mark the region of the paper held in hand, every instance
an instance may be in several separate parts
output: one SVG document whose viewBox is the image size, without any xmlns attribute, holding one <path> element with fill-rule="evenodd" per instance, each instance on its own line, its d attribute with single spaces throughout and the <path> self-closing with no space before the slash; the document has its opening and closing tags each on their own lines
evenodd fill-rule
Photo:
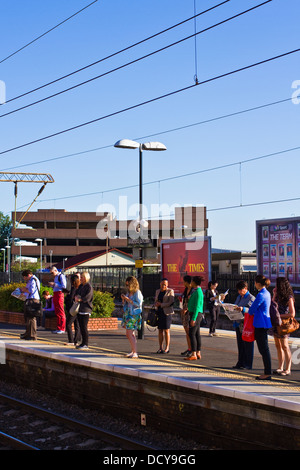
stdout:
<svg viewBox="0 0 300 470">
<path fill-rule="evenodd" d="M 232 320 L 240 320 L 244 318 L 244 316 L 242 312 L 238 310 L 236 310 L 237 306 L 238 305 L 227 303 L 225 303 L 219 302 L 219 305 L 224 309 L 225 313 L 231 321 Z"/>
<path fill-rule="evenodd" d="M 20 300 L 25 301 L 27 299 L 28 295 L 27 293 L 23 293 L 20 288 L 18 288 L 14 290 L 11 294 L 13 296 L 19 299 Z"/>
</svg>

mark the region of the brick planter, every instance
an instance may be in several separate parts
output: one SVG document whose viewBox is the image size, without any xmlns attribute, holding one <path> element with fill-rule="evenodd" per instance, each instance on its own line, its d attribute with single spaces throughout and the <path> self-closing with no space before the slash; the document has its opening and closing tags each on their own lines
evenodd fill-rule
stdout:
<svg viewBox="0 0 300 470">
<path fill-rule="evenodd" d="M 95 331 L 93 330 L 112 329 L 118 329 L 118 319 L 115 317 L 109 317 L 107 318 L 90 318 L 88 324 L 88 330 Z M 25 325 L 24 317 L 24 313 L 1 311 L 0 309 L 0 323 L 5 323 L 19 325 Z M 56 330 L 57 326 L 56 321 L 56 316 L 51 318 L 46 318 L 45 325 L 46 329 Z"/>
</svg>

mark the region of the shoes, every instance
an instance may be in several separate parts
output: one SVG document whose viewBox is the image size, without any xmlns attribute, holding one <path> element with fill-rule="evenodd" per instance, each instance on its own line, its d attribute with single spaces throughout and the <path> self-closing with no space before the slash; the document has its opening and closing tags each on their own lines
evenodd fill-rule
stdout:
<svg viewBox="0 0 300 470">
<path fill-rule="evenodd" d="M 236 365 L 231 368 L 233 369 L 245 369 L 243 368 L 245 367 Z"/>
<path fill-rule="evenodd" d="M 157 354 L 163 354 L 163 350 L 162 349 L 158 349 L 160 350 L 157 350 Z"/>
<path fill-rule="evenodd" d="M 61 330 L 56 330 L 51 332 L 54 334 L 62 334 L 66 332 L 62 330 Z"/>
<path fill-rule="evenodd" d="M 29 340 L 34 341 L 38 339 L 36 337 L 32 337 L 28 336 L 24 333 L 20 335 L 20 339 Z"/>
<path fill-rule="evenodd" d="M 87 345 L 80 345 L 75 347 L 77 348 L 75 349 L 80 349 L 83 350 L 81 349 L 88 350 L 89 349 Z"/>
<path fill-rule="evenodd" d="M 197 360 L 197 356 L 190 355 L 192 356 L 185 357 L 184 360 L 187 360 L 192 361 L 193 360 Z"/>
<path fill-rule="evenodd" d="M 197 355 L 197 359 L 201 359 L 201 354 L 199 352 Z"/>
<path fill-rule="evenodd" d="M 278 370 L 274 370 L 273 373 L 274 375 L 285 376 L 289 375 L 292 373 L 289 371 L 284 371 L 280 369 L 276 369 Z"/>
<path fill-rule="evenodd" d="M 168 354 L 170 351 L 171 350 L 166 350 L 168 351 L 164 350 L 163 352 L 164 354 Z"/>
<path fill-rule="evenodd" d="M 192 354 L 190 350 L 187 350 L 183 352 L 182 351 L 181 355 L 186 357 Z"/>
<path fill-rule="evenodd" d="M 260 375 L 262 376 L 258 376 L 257 375 L 256 380 L 271 380 L 271 376 L 269 375 Z"/>
</svg>

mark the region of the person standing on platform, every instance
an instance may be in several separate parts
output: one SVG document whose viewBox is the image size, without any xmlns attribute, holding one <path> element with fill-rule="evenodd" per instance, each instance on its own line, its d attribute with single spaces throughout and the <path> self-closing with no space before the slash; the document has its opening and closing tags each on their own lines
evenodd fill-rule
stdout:
<svg viewBox="0 0 300 470">
<path fill-rule="evenodd" d="M 55 313 L 57 318 L 57 330 L 53 331 L 53 333 L 60 334 L 64 333 L 66 325 L 66 320 L 64 308 L 64 292 L 63 292 L 66 288 L 66 279 L 64 274 L 59 272 L 56 267 L 51 267 L 50 271 L 54 276 L 54 281 L 48 284 L 53 287 L 53 297 Z"/>
<path fill-rule="evenodd" d="M 276 285 L 273 291 L 273 301 L 277 303 L 278 311 L 281 319 L 295 317 L 295 302 L 293 290 L 288 280 L 283 277 L 278 277 L 276 280 Z M 272 374 L 285 376 L 291 374 L 292 355 L 289 345 L 289 335 L 279 335 L 276 327 L 273 327 L 273 333 L 278 359 L 278 369 L 274 370 Z M 283 368 L 285 363 L 285 369 Z"/>
<path fill-rule="evenodd" d="M 237 343 L 238 349 L 238 360 L 236 364 L 233 368 L 236 369 L 252 369 L 253 360 L 254 352 L 254 341 L 250 342 L 242 340 L 243 320 L 232 322 L 236 332 Z M 237 304 L 237 309 L 243 313 L 249 312 L 249 309 L 256 298 L 250 293 L 248 289 L 248 285 L 246 281 L 241 280 L 237 283 L 236 288 L 238 292 L 238 295 L 235 301 L 236 306 Z"/>
<path fill-rule="evenodd" d="M 185 275 L 183 278 L 185 289 L 182 295 L 182 301 L 181 318 L 182 324 L 184 328 L 186 335 L 187 345 L 188 349 L 181 353 L 182 356 L 189 356 L 191 353 L 191 346 L 189 332 L 189 319 L 188 308 L 187 306 L 189 298 L 193 291 L 191 284 L 192 277 L 189 275 Z"/>
<path fill-rule="evenodd" d="M 68 341 L 67 345 L 76 345 L 80 344 L 81 340 L 81 336 L 78 318 L 78 315 L 70 315 L 70 309 L 74 302 L 75 293 L 78 288 L 80 284 L 80 274 L 76 273 L 71 275 L 71 287 L 70 292 L 66 295 L 65 299 L 66 315 L 66 330 L 68 337 Z M 74 324 L 74 333 L 73 335 L 72 327 Z"/>
<path fill-rule="evenodd" d="M 88 272 L 82 272 L 80 275 L 80 284 L 78 288 L 75 293 L 75 301 L 80 303 L 79 311 L 78 316 L 79 325 L 82 338 L 82 341 L 80 345 L 76 346 L 77 349 L 88 349 L 88 341 L 89 337 L 88 332 L 88 321 L 93 309 L 93 288 L 90 282 L 90 276 Z"/>
<path fill-rule="evenodd" d="M 219 294 L 217 290 L 218 284 L 217 282 L 210 281 L 208 284 L 208 288 L 205 294 L 208 309 L 209 309 L 211 320 L 209 330 L 209 336 L 216 336 L 216 326 L 217 322 L 220 312 L 220 307 L 217 303 L 218 297 L 219 299 Z"/>
<path fill-rule="evenodd" d="M 191 345 L 191 355 L 185 357 L 185 360 L 194 360 L 201 359 L 201 346 L 200 325 L 202 317 L 203 311 L 204 298 L 203 293 L 201 287 L 201 283 L 203 278 L 199 276 L 194 276 L 191 283 L 193 291 L 188 301 L 189 327 L 189 333 Z"/>
<path fill-rule="evenodd" d="M 267 288 L 270 284 L 270 280 L 261 274 L 255 277 L 255 286 L 258 291 L 258 293 L 255 300 L 249 309 L 249 314 L 254 316 L 253 322 L 255 338 L 258 348 L 263 360 L 264 368 L 264 372 L 265 373 L 255 378 L 258 380 L 271 380 L 271 357 L 268 342 L 268 330 L 272 327 L 270 315 L 271 296 Z"/>
<path fill-rule="evenodd" d="M 125 284 L 127 289 L 127 294 L 121 294 L 122 301 L 124 312 L 122 322 L 122 326 L 126 331 L 126 336 L 129 342 L 131 347 L 131 352 L 125 356 L 131 358 L 138 358 L 137 349 L 136 331 L 141 329 L 142 316 L 141 318 L 143 300 L 143 296 L 140 290 L 138 280 L 133 276 L 129 276 L 126 280 Z"/>
<path fill-rule="evenodd" d="M 24 333 L 20 335 L 20 339 L 31 340 L 37 340 L 37 323 L 36 316 L 32 312 L 29 304 L 33 302 L 40 303 L 40 282 L 38 278 L 33 274 L 31 270 L 26 270 L 21 273 L 23 277 L 26 282 L 26 287 L 22 288 L 22 292 L 28 294 L 24 307 L 24 314 L 26 325 L 26 329 Z"/>
<path fill-rule="evenodd" d="M 156 290 L 154 304 L 157 310 L 158 318 L 158 331 L 159 349 L 156 353 L 169 353 L 170 347 L 170 329 L 172 321 L 172 315 L 174 312 L 173 304 L 175 299 L 174 290 L 169 288 L 168 287 L 168 281 L 165 277 L 160 284 L 160 289 Z M 163 348 L 163 341 L 165 337 L 165 348 Z"/>
</svg>

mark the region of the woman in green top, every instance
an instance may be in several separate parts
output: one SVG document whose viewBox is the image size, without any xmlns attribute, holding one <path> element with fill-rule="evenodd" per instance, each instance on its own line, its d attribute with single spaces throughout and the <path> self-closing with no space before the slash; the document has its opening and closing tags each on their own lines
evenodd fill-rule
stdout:
<svg viewBox="0 0 300 470">
<path fill-rule="evenodd" d="M 191 284 L 194 290 L 188 301 L 188 310 L 190 318 L 189 325 L 189 337 L 190 337 L 192 353 L 189 357 L 185 357 L 185 360 L 194 360 L 201 359 L 201 352 L 200 354 L 201 346 L 200 326 L 203 310 L 203 293 L 201 287 L 200 288 L 203 278 L 199 276 L 194 276 L 192 280 Z"/>
</svg>

